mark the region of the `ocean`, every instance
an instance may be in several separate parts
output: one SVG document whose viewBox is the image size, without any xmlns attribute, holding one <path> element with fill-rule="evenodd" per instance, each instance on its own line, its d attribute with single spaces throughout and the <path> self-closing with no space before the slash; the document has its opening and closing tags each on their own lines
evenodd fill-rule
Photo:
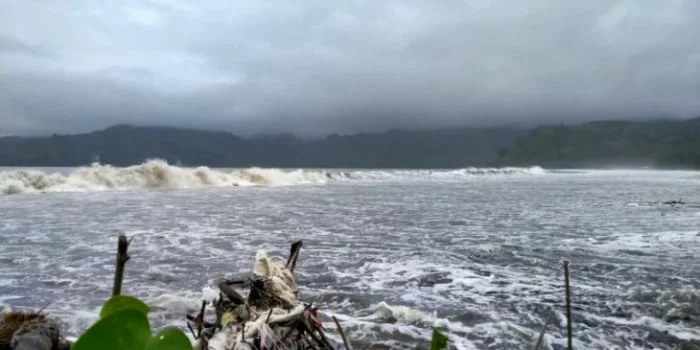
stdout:
<svg viewBox="0 0 700 350">
<path fill-rule="evenodd" d="M 426 349 L 434 326 L 446 332 L 454 349 L 532 349 L 547 316 L 553 311 L 555 321 L 546 329 L 545 348 L 564 349 L 566 342 L 563 261 L 570 260 L 575 344 L 576 349 L 671 349 L 687 340 L 700 338 L 700 172 L 637 170 L 556 170 L 533 168 L 430 170 L 321 170 L 180 168 L 155 160 L 125 169 L 99 165 L 70 169 L 0 169 L 0 309 L 42 308 L 60 320 L 64 333 L 75 337 L 97 319 L 101 304 L 111 293 L 117 235 L 133 237 L 122 293 L 143 297 L 152 308 L 151 322 L 154 327 L 173 325 L 185 328 L 185 313 L 195 313 L 217 279 L 251 269 L 256 251 L 265 250 L 273 257 L 285 261 L 293 240 L 305 242 L 296 271 L 302 300 L 317 304 L 324 316 L 336 315 L 359 349 Z M 661 204 L 670 200 L 683 200 L 681 205 Z"/>
</svg>

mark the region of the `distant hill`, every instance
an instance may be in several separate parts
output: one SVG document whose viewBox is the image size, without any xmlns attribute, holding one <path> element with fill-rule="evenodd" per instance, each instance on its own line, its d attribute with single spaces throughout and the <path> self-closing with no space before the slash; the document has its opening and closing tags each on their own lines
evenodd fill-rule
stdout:
<svg viewBox="0 0 700 350">
<path fill-rule="evenodd" d="M 575 126 L 549 126 L 535 128 L 509 147 L 500 150 L 497 164 L 518 165 L 530 165 L 535 164 L 550 168 L 561 168 L 636 167 L 644 166 L 670 168 L 700 168 L 700 118 L 688 120 L 675 120 L 641 121 L 636 122 L 622 121 L 591 122 Z"/>
<path fill-rule="evenodd" d="M 332 135 L 318 140 L 306 140 L 288 134 L 251 138 L 241 138 L 230 133 L 165 127 L 141 127 L 126 125 L 117 125 L 103 130 L 85 134 L 67 135 L 54 135 L 50 137 L 0 137 L 0 166 L 81 166 L 97 161 L 103 164 L 122 166 L 137 164 L 152 158 L 166 159 L 169 163 L 190 166 L 206 165 L 213 167 L 245 167 L 250 166 L 273 167 L 375 168 L 449 168 L 487 165 L 497 159 L 497 151 L 513 143 L 527 131 L 513 128 L 459 129 L 445 130 L 422 130 L 418 131 L 394 130 L 381 133 L 364 133 L 352 135 Z"/>
<path fill-rule="evenodd" d="M 528 130 L 513 128 L 473 128 L 438 130 L 392 130 L 380 133 L 363 133 L 351 135 L 332 135 L 316 140 L 302 139 L 290 134 L 270 135 L 251 138 L 239 137 L 231 133 L 167 127 L 147 127 L 119 125 L 91 133 L 71 135 L 54 135 L 50 137 L 0 137 L 0 166 L 80 166 L 95 162 L 123 166 L 137 164 L 152 158 L 166 159 L 169 163 L 190 166 L 206 165 L 213 167 L 250 167 L 395 168 L 454 168 L 472 166 L 528 166 L 537 165 L 547 168 L 654 167 L 673 168 L 700 168 L 700 118 L 688 120 L 616 121 L 593 122 L 571 126 L 543 126 Z"/>
</svg>

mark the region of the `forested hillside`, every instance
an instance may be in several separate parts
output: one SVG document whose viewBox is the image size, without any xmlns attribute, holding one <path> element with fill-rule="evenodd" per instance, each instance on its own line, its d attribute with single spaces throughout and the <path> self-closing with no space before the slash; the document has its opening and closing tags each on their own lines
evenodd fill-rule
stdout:
<svg viewBox="0 0 700 350">
<path fill-rule="evenodd" d="M 289 167 L 380 168 L 446 168 L 487 165 L 497 159 L 497 150 L 512 143 L 525 132 L 518 129 L 503 128 L 405 131 L 395 130 L 382 133 L 372 133 L 349 135 L 335 135 L 313 140 L 303 139 L 290 135 L 278 135 L 250 138 L 241 138 L 230 133 L 161 127 L 141 127 L 120 125 L 87 134 L 69 135 L 57 135 L 42 138 L 12 137 L 0 138 L 0 166 L 74 166 L 85 165 L 98 160 L 102 163 L 122 166 L 136 164 L 150 158 L 158 158 L 184 165 L 205 165 L 215 167 L 242 167 L 246 166 Z"/>
<path fill-rule="evenodd" d="M 682 121 L 670 120 L 629 122 L 621 121 L 592 122 L 575 126 L 555 126 L 539 127 L 526 134 L 513 145 L 499 152 L 498 164 L 519 165 L 527 165 L 536 164 L 544 167 L 559 168 L 584 167 L 635 166 L 683 168 L 693 168 L 700 167 L 700 118 Z"/>
<path fill-rule="evenodd" d="M 286 134 L 249 138 L 238 137 L 231 133 L 162 127 L 143 127 L 120 125 L 87 134 L 67 135 L 54 135 L 50 137 L 0 137 L 0 166 L 76 166 L 89 164 L 94 161 L 120 166 L 137 164 L 153 157 L 188 166 L 237 167 L 257 166 L 270 167 L 381 168 L 452 168 L 472 166 L 528 166 L 537 165 L 548 168 L 631 167 L 700 168 L 700 118 L 691 120 L 615 121 L 592 122 L 579 125 L 544 126 L 528 130 L 509 128 L 426 130 L 393 130 L 381 133 L 365 133 L 349 135 L 331 135 L 324 138 L 309 140 Z"/>
</svg>

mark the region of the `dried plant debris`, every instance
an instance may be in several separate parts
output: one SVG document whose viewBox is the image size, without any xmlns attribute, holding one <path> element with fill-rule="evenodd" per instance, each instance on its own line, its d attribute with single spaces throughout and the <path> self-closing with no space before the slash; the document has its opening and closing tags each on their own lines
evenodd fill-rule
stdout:
<svg viewBox="0 0 700 350">
<path fill-rule="evenodd" d="M 266 350 L 283 349 L 313 349 L 323 350 L 336 349 L 336 342 L 330 340 L 322 323 L 319 319 L 319 308 L 312 303 L 304 303 L 299 298 L 299 289 L 294 273 L 303 242 L 297 241 L 291 245 L 290 254 L 286 263 L 274 261 L 262 250 L 256 254 L 253 268 L 251 272 L 233 279 L 223 279 L 218 282 L 218 299 L 203 301 L 197 315 L 187 315 L 185 324 L 195 339 L 193 350 L 231 350 L 254 349 Z M 55 350 L 70 349 L 70 344 L 61 338 L 57 323 L 41 312 L 8 311 L 0 319 L 0 350 Z M 206 317 L 208 308 L 213 310 L 216 317 Z"/>
<path fill-rule="evenodd" d="M 198 328 L 194 350 L 281 349 L 336 349 L 335 345 L 326 335 L 324 325 L 318 320 L 318 308 L 315 304 L 303 303 L 299 298 L 299 290 L 294 273 L 303 242 L 299 241 L 292 244 L 289 258 L 284 265 L 271 259 L 263 252 L 257 252 L 252 273 L 238 280 L 225 280 L 219 283 L 220 297 L 212 303 L 217 317 L 216 322 L 208 322 L 203 319 L 204 309 L 196 316 L 187 316 L 195 325 L 188 325 L 194 332 L 194 328 Z M 245 299 L 235 288 L 248 288 L 248 295 Z"/>
<path fill-rule="evenodd" d="M 3 314 L 0 323 L 0 350 L 15 350 L 20 349 L 43 350 L 68 349 L 69 345 L 61 338 L 58 325 L 55 321 L 50 319 L 40 311 L 11 311 Z"/>
</svg>

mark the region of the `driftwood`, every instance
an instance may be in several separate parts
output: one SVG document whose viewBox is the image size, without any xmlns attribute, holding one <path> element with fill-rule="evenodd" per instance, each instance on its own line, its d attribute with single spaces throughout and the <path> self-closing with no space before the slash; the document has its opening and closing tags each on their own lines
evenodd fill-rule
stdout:
<svg viewBox="0 0 700 350">
<path fill-rule="evenodd" d="M 337 329 L 339 332 L 343 341 L 344 347 L 345 345 L 346 350 L 351 350 L 351 348 L 348 341 L 344 331 L 339 322 L 336 316 L 332 316 L 332 318 L 334 322 L 336 325 Z"/>
<path fill-rule="evenodd" d="M 197 316 L 187 315 L 187 319 L 197 327 L 197 333 L 192 332 L 196 339 L 194 346 L 194 350 L 287 349 L 335 350 L 335 347 L 325 334 L 325 330 L 318 318 L 318 308 L 313 304 L 302 303 L 299 299 L 299 292 L 294 273 L 302 246 L 302 241 L 297 241 L 291 245 L 289 257 L 284 265 L 273 261 L 263 252 L 257 253 L 255 264 L 251 275 L 245 278 L 219 281 L 218 286 L 220 291 L 218 299 L 211 303 L 214 308 L 216 319 L 213 323 L 204 320 L 206 302 Z M 248 294 L 245 299 L 236 288 L 248 288 Z M 188 327 L 192 330 L 192 326 L 188 321 Z"/>
<path fill-rule="evenodd" d="M 217 300 L 203 301 L 197 315 L 186 315 L 186 325 L 195 340 L 193 350 L 236 350 L 249 349 L 272 350 L 278 349 L 335 350 L 335 346 L 326 335 L 324 327 L 318 318 L 318 306 L 299 301 L 299 289 L 294 275 L 303 242 L 297 241 L 291 245 L 289 257 L 284 265 L 271 260 L 264 252 L 257 253 L 252 273 L 245 278 L 230 280 L 221 280 L 217 285 L 220 292 Z M 40 312 L 8 312 L 0 317 L 0 350 L 69 350 L 71 345 L 60 336 L 58 324 Z M 120 234 L 117 244 L 116 264 L 112 295 L 120 295 L 125 264 L 129 259 L 128 248 L 130 241 Z M 215 320 L 205 320 L 207 306 L 213 307 L 216 316 Z M 346 348 L 350 349 L 346 336 L 335 319 Z M 237 289 L 248 289 L 246 297 Z"/>
</svg>

